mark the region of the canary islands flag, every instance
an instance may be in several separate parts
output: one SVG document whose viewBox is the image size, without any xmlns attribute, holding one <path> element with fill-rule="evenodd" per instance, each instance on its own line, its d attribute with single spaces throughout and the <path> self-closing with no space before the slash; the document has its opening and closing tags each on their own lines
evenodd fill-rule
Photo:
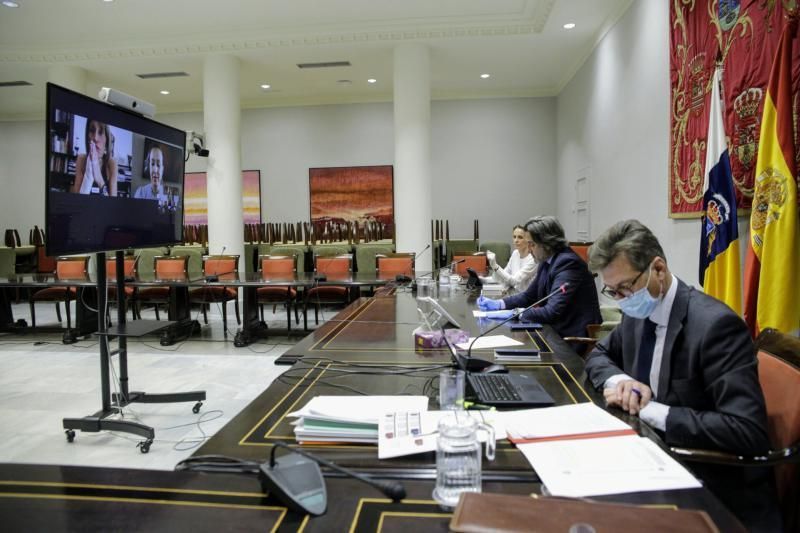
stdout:
<svg viewBox="0 0 800 533">
<path fill-rule="evenodd" d="M 764 101 L 750 222 L 750 235 L 745 272 L 745 305 L 744 316 L 753 335 L 766 328 L 774 328 L 782 332 L 796 335 L 800 330 L 800 232 L 798 228 L 798 209 L 794 139 L 792 79 L 792 41 L 797 22 L 791 19 L 784 28 L 773 64 Z"/>
<path fill-rule="evenodd" d="M 706 293 L 724 302 L 738 314 L 742 313 L 740 260 L 735 195 L 728 149 L 725 134 L 719 86 L 720 82 L 720 67 L 713 74 L 705 169 L 705 177 L 700 246 L 699 279 Z"/>
</svg>

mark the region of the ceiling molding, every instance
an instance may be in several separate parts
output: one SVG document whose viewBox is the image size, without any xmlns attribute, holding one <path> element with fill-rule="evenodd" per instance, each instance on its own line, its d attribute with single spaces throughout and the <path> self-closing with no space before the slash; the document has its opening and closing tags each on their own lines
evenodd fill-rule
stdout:
<svg viewBox="0 0 800 533">
<path fill-rule="evenodd" d="M 57 63 L 169 56 L 244 51 L 261 49 L 375 42 L 395 42 L 425 40 L 491 37 L 537 34 L 541 32 L 552 7 L 554 0 L 537 4 L 537 11 L 545 11 L 535 23 L 430 28 L 346 33 L 334 33 L 311 36 L 279 36 L 263 38 L 244 38 L 225 40 L 197 40 L 190 44 L 166 43 L 110 49 L 106 46 L 65 48 L 61 47 L 56 51 L 45 49 L 7 49 L 0 53 L 0 62 L 30 62 Z"/>
</svg>

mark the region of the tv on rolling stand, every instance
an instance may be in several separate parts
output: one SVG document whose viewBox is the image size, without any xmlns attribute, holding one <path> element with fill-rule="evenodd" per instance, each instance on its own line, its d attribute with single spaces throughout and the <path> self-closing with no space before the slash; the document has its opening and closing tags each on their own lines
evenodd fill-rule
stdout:
<svg viewBox="0 0 800 533">
<path fill-rule="evenodd" d="M 172 245 L 183 241 L 183 192 L 186 135 L 183 131 L 53 84 L 47 84 L 46 178 L 46 253 L 51 256 L 97 252 L 98 325 L 97 335 L 106 340 L 100 341 L 102 405 L 100 412 L 84 417 L 62 419 L 68 442 L 74 442 L 76 431 L 93 432 L 111 430 L 132 433 L 143 438 L 137 447 L 146 454 L 154 441 L 154 428 L 134 421 L 113 419 L 122 407 L 134 402 L 153 403 L 194 402 L 193 412 L 197 413 L 206 397 L 205 391 L 152 394 L 128 391 L 126 336 L 137 336 L 164 328 L 142 320 L 125 324 L 124 306 L 118 305 L 118 325 L 108 329 L 103 310 L 106 304 L 105 251 L 117 251 L 118 272 L 122 262 L 122 249 Z M 112 395 L 107 370 L 111 356 L 107 339 L 118 336 L 120 391 Z M 118 276 L 117 287 L 120 301 L 124 296 L 122 276 Z M 187 320 L 192 329 L 193 321 Z"/>
<path fill-rule="evenodd" d="M 183 241 L 183 190 L 186 132 L 56 85 L 47 83 L 46 189 L 46 253 L 51 256 L 172 245 Z"/>
</svg>

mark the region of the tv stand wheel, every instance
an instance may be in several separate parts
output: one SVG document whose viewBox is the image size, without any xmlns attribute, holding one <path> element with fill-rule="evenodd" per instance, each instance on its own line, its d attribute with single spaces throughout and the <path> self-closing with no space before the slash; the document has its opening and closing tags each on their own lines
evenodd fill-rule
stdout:
<svg viewBox="0 0 800 533">
<path fill-rule="evenodd" d="M 198 402 L 192 407 L 192 411 L 194 414 L 198 414 L 200 411 L 200 409 L 203 404 L 203 402 Z"/>
<path fill-rule="evenodd" d="M 15 325 L 20 328 L 27 328 L 28 326 L 28 324 L 26 320 L 21 318 L 16 321 Z"/>
<path fill-rule="evenodd" d="M 152 439 L 148 439 L 146 440 L 141 442 L 137 444 L 137 447 L 139 447 L 141 453 L 144 454 L 148 453 L 150 449 L 150 447 L 153 441 Z"/>
<path fill-rule="evenodd" d="M 62 343 L 65 344 L 73 344 L 77 342 L 78 340 L 77 335 L 72 331 L 65 331 L 62 337 Z"/>
<path fill-rule="evenodd" d="M 74 430 L 69 429 L 65 431 L 66 439 L 67 437 L 67 442 L 71 443 L 74 442 L 74 441 L 76 434 Z"/>
</svg>

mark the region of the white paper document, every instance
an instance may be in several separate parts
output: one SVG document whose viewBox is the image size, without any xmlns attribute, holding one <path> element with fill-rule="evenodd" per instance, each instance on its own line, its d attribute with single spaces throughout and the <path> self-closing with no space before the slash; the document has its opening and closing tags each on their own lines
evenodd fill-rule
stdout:
<svg viewBox="0 0 800 533">
<path fill-rule="evenodd" d="M 495 310 L 491 311 L 473 310 L 472 313 L 475 318 L 506 318 L 509 316 L 507 315 L 508 311 L 506 310 Z"/>
<path fill-rule="evenodd" d="M 553 496 L 578 497 L 634 492 L 696 488 L 701 486 L 700 482 L 676 461 L 649 439 L 634 435 L 613 437 L 550 441 L 522 444 L 518 446 L 548 490 Z"/>
<path fill-rule="evenodd" d="M 478 338 L 478 339 L 472 347 L 474 350 L 509 346 L 523 345 L 524 343 L 503 335 L 491 335 Z M 465 350 L 469 349 L 470 345 L 475 339 L 475 337 L 470 337 L 468 341 L 455 345 L 459 348 Z"/>
<path fill-rule="evenodd" d="M 428 397 L 424 396 L 315 396 L 301 409 L 288 414 L 289 417 L 300 417 L 339 422 L 369 423 L 377 425 L 381 416 L 386 412 L 407 411 L 427 411 L 428 405 Z"/>
<path fill-rule="evenodd" d="M 577 404 L 505 412 L 504 417 L 509 438 L 514 440 L 539 439 L 617 431 L 632 430 L 629 425 L 596 405 L 590 402 Z"/>
<path fill-rule="evenodd" d="M 406 412 L 386 413 L 381 419 L 378 433 L 379 459 L 384 459 L 437 450 L 438 421 L 445 416 L 453 416 L 453 411 L 428 411 L 426 412 Z M 505 439 L 505 431 L 500 418 L 500 413 L 496 411 L 457 411 L 459 417 L 470 416 L 480 423 L 491 425 L 495 432 L 495 440 Z M 478 430 L 478 438 L 479 442 L 486 442 L 488 435 L 488 431 Z"/>
</svg>

